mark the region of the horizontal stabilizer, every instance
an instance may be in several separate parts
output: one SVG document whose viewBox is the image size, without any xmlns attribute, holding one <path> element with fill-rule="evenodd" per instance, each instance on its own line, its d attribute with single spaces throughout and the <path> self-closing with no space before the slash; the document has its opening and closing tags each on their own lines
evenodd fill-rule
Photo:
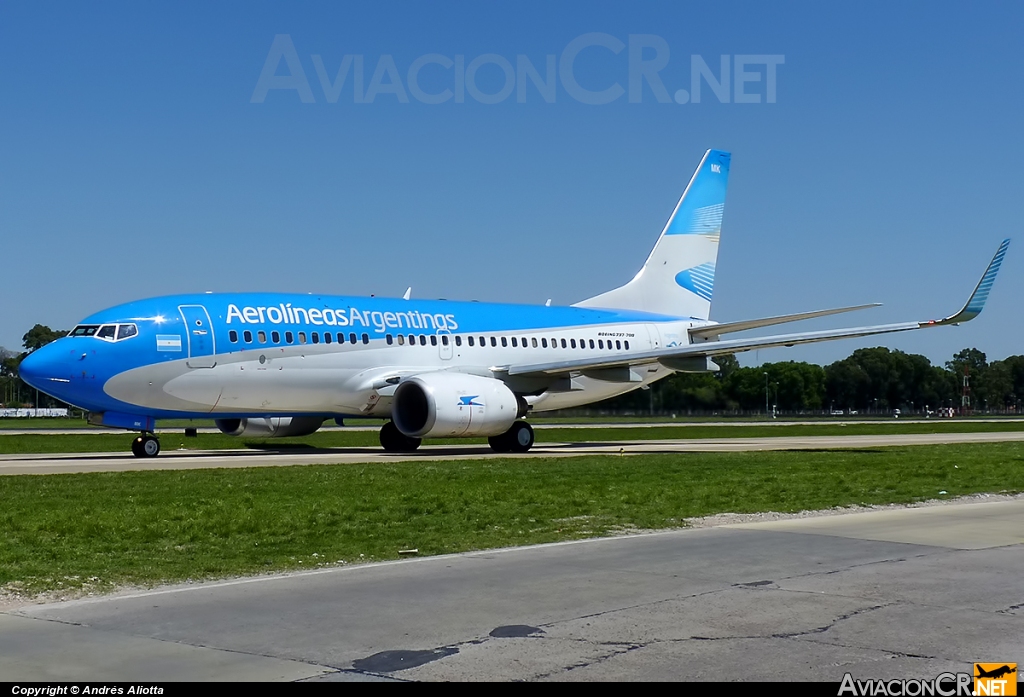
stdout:
<svg viewBox="0 0 1024 697">
<path fill-rule="evenodd" d="M 804 320 L 848 312 L 880 306 L 880 302 L 869 304 L 786 315 L 727 323 L 714 324 L 690 329 L 689 333 L 692 339 L 699 339 L 703 340 L 712 339 L 723 334 L 738 332 L 779 324 Z"/>
</svg>

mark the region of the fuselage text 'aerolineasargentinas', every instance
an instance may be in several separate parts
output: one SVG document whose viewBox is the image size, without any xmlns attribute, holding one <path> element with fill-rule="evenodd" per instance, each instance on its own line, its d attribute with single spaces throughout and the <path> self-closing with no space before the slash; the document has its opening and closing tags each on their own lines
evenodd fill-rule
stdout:
<svg viewBox="0 0 1024 697">
<path fill-rule="evenodd" d="M 584 405 L 642 387 L 676 372 L 715 372 L 714 356 L 751 350 L 910 330 L 965 322 L 980 314 L 1009 243 L 1005 239 L 963 309 L 943 319 L 725 340 L 732 333 L 871 307 L 863 305 L 726 323 L 709 320 L 730 161 L 730 153 L 710 150 L 704 156 L 641 270 L 626 285 L 567 307 L 357 297 L 244 293 L 171 296 L 128 303 L 99 312 L 83 320 L 70 334 L 30 354 L 20 365 L 21 378 L 41 391 L 89 411 L 92 423 L 140 431 L 131 448 L 140 457 L 157 455 L 156 421 L 171 418 L 213 418 L 221 430 L 232 435 L 299 436 L 315 432 L 327 419 L 363 416 L 388 418 L 380 433 L 381 446 L 390 451 L 413 451 L 425 437 L 487 437 L 496 452 L 524 452 L 533 445 L 533 430 L 525 419 L 530 413 Z"/>
</svg>

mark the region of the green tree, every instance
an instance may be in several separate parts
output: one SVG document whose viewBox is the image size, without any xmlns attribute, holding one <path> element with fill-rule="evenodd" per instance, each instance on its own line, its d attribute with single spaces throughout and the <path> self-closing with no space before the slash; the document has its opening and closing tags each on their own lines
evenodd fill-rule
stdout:
<svg viewBox="0 0 1024 697">
<path fill-rule="evenodd" d="M 58 330 L 53 330 L 44 325 L 37 324 L 23 336 L 23 345 L 27 352 L 33 351 L 57 339 L 67 335 L 68 331 Z"/>
</svg>

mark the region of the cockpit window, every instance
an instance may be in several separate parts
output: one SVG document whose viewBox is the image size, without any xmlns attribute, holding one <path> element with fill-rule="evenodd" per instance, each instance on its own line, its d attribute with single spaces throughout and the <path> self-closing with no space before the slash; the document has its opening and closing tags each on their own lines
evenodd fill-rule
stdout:
<svg viewBox="0 0 1024 697">
<path fill-rule="evenodd" d="M 138 335 L 137 325 L 130 323 L 123 324 L 93 325 L 78 325 L 70 334 L 70 336 L 77 337 L 87 337 L 91 336 L 112 342 L 127 339 Z"/>
</svg>

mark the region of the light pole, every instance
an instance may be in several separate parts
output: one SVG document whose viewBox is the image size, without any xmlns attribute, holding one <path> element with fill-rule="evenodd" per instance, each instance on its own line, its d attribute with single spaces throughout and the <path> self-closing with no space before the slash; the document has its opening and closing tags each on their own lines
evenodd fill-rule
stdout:
<svg viewBox="0 0 1024 697">
<path fill-rule="evenodd" d="M 765 379 L 765 409 L 766 419 L 768 416 L 769 395 L 768 386 L 768 372 L 763 372 Z"/>
</svg>

